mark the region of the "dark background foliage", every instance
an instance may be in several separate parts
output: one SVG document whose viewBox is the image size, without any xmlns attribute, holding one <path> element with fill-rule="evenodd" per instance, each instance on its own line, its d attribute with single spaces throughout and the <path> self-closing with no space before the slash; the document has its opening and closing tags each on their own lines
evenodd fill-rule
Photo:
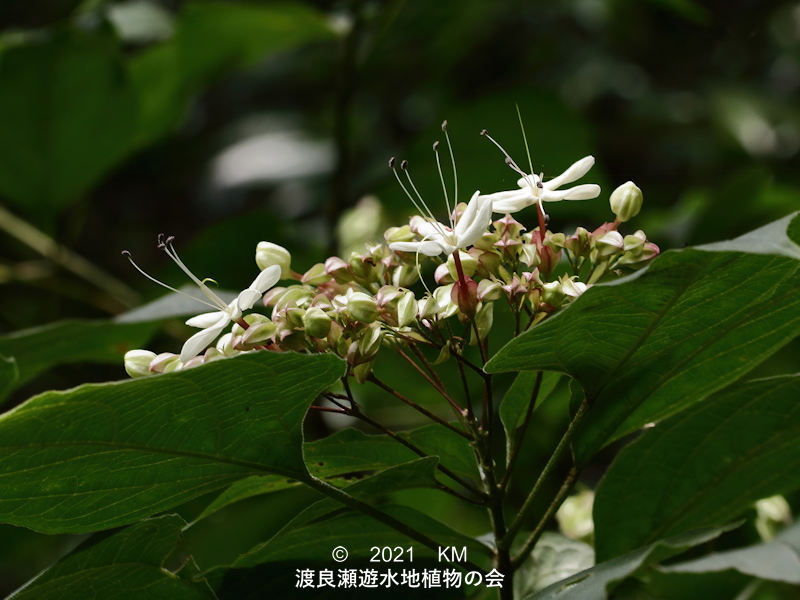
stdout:
<svg viewBox="0 0 800 600">
<path fill-rule="evenodd" d="M 439 206 L 439 189 L 430 144 L 438 137 L 441 119 L 449 119 L 464 199 L 474 188 L 489 192 L 513 187 L 516 176 L 478 132 L 485 126 L 521 161 L 525 158 L 514 104 L 525 120 L 535 168 L 552 176 L 586 153 L 598 159 L 589 179 L 604 186 L 599 200 L 554 206 L 554 227 L 595 226 L 610 218 L 606 198 L 611 189 L 631 178 L 644 190 L 645 208 L 633 223 L 664 248 L 711 241 L 743 233 L 797 209 L 800 190 L 797 156 L 800 149 L 800 3 L 786 2 L 660 0 L 478 1 L 365 1 L 304 3 L 53 0 L 0 4 L 0 286 L 0 331 L 8 333 L 66 318 L 105 319 L 162 292 L 134 272 L 119 251 L 127 247 L 146 269 L 177 285 L 183 277 L 154 246 L 157 232 L 174 233 L 181 256 L 199 275 L 212 277 L 224 288 L 241 288 L 254 277 L 254 245 L 263 238 L 290 248 L 295 269 L 301 272 L 350 241 L 337 238 L 336 222 L 367 195 L 375 195 L 382 209 L 362 202 L 360 210 L 376 218 L 355 220 L 368 237 L 409 214 L 410 208 L 385 165 L 392 154 L 409 159 L 416 181 L 434 206 Z M 275 529 L 309 492 L 292 490 L 260 500 L 214 518 L 220 541 L 194 531 L 188 536 L 206 540 L 192 551 L 208 564 Z M 78 541 L 68 536 L 41 536 L 3 526 L 0 553 L 0 591 L 9 592 Z M 110 366 L 64 365 L 15 391 L 5 409 L 41 390 L 124 377 L 121 362 Z M 523 473 L 537 468 L 566 413 L 556 407 L 541 416 L 540 433 L 527 453 Z M 150 341 L 156 351 L 175 350 L 186 330 L 176 322 Z M 761 369 L 764 374 L 797 369 L 797 342 Z M 475 535 L 484 529 L 440 501 L 430 507 Z M 77 255 L 103 273 L 75 274 Z M 309 435 L 319 435 L 336 424 L 311 423 Z M 52 249 L 52 239 L 74 255 Z M 184 510 L 190 518 L 201 502 Z M 434 401 L 421 387 L 417 395 Z"/>
</svg>

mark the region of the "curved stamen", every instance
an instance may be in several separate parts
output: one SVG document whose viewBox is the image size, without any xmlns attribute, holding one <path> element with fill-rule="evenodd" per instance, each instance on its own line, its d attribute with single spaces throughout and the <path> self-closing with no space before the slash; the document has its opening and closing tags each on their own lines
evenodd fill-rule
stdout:
<svg viewBox="0 0 800 600">
<path fill-rule="evenodd" d="M 444 239 L 448 239 L 448 234 L 442 225 L 437 221 L 432 212 L 425 202 L 412 180 L 408 168 L 408 161 L 404 160 L 401 164 L 401 168 L 405 173 L 410 185 L 414 191 L 430 219 L 431 224 L 436 228 L 439 233 Z"/>
<path fill-rule="evenodd" d="M 165 252 L 192 280 L 200 287 L 201 291 L 209 300 L 215 304 L 216 308 L 223 311 L 227 309 L 227 304 L 212 291 L 190 271 L 186 265 L 180 259 L 172 244 L 175 236 L 169 236 L 164 240 L 162 248 Z"/>
<path fill-rule="evenodd" d="M 191 299 L 214 309 L 218 309 L 218 307 L 211 303 L 186 293 L 180 290 L 166 284 L 158 280 L 147 273 L 140 267 L 134 261 L 131 254 L 128 250 L 123 250 L 122 255 L 126 257 L 135 269 L 148 279 L 157 284 L 173 292 Z"/>
<path fill-rule="evenodd" d="M 435 155 L 437 167 L 446 203 L 448 214 L 448 218 L 451 229 L 455 229 L 454 216 L 454 210 L 451 208 L 444 180 L 439 156 L 438 151 L 439 142 L 438 140 L 433 144 L 433 148 Z"/>
<path fill-rule="evenodd" d="M 519 122 L 525 146 L 530 169 L 530 173 L 534 172 L 533 170 L 531 156 L 529 147 L 523 122 L 521 117 L 521 113 L 518 104 L 516 104 L 516 109 Z"/>
<path fill-rule="evenodd" d="M 447 129 L 447 119 L 442 124 L 442 131 L 444 132 L 448 147 L 452 165 L 453 170 L 454 186 L 454 208 L 458 203 L 458 183 L 456 165 L 452 146 Z"/>
</svg>

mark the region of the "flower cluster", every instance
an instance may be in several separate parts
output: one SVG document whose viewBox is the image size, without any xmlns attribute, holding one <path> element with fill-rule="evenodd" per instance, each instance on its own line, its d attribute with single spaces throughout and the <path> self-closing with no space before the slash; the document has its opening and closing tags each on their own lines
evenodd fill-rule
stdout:
<svg viewBox="0 0 800 600">
<path fill-rule="evenodd" d="M 610 207 L 617 218 L 591 230 L 579 226 L 568 234 L 549 230 L 543 202 L 592 199 L 600 195 L 600 187 L 589 183 L 561 189 L 586 175 L 595 162 L 591 155 L 579 160 L 560 175 L 546 181 L 542 174 L 524 173 L 485 130 L 481 133 L 503 150 L 508 165 L 520 174 L 519 189 L 486 194 L 475 191 L 468 202 L 459 202 L 455 161 L 452 165 L 454 183 L 451 196 L 442 174 L 437 142 L 434 149 L 447 211 L 447 222 L 438 221 L 412 181 L 407 162 L 389 161 L 398 183 L 419 212 L 407 224 L 385 230 L 383 243 L 370 244 L 346 257 L 333 256 L 300 274 L 292 270 L 290 251 L 271 242 L 259 242 L 254 259 L 260 271 L 253 283 L 227 304 L 182 263 L 170 238 L 159 237 L 159 245 L 199 288 L 212 311 L 190 318 L 185 324 L 201 329 L 187 340 L 179 354 L 132 350 L 125 355 L 125 368 L 132 377 L 175 371 L 246 352 L 265 351 L 332 352 L 347 360 L 351 374 L 361 383 L 370 377 L 374 360 L 383 347 L 427 343 L 442 349 L 441 361 L 466 344 L 483 345 L 492 328 L 495 305 L 500 302 L 514 314 L 515 330 L 504 334 L 508 337 L 519 334 L 566 306 L 598 281 L 643 266 L 660 251 L 641 230 L 625 235 L 619 231 L 620 225 L 638 214 L 642 203 L 642 190 L 629 181 L 610 194 Z M 534 206 L 538 217 L 531 230 L 511 215 Z"/>
</svg>

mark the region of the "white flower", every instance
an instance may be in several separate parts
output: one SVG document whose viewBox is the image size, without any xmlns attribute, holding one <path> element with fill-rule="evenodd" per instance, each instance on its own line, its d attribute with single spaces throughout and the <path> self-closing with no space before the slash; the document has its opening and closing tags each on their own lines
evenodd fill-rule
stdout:
<svg viewBox="0 0 800 600">
<path fill-rule="evenodd" d="M 195 316 L 185 322 L 190 326 L 203 329 L 189 338 L 182 347 L 180 362 L 185 363 L 196 356 L 211 344 L 228 325 L 241 319 L 243 311 L 248 310 L 272 287 L 281 279 L 282 266 L 275 264 L 269 266 L 259 273 L 252 283 L 231 302 L 227 304 L 202 281 L 188 269 L 178 256 L 172 244 L 174 237 L 161 234 L 158 237 L 158 245 L 199 288 L 207 300 L 202 299 L 189 295 L 162 282 L 149 275 L 135 263 L 127 250 L 122 252 L 137 270 L 150 280 L 178 294 L 185 296 L 217 310 Z"/>
<path fill-rule="evenodd" d="M 475 243 L 486 231 L 491 221 L 492 201 L 488 196 L 482 196 L 476 191 L 456 224 L 452 228 L 431 219 L 418 218 L 415 224 L 417 233 L 422 236 L 422 240 L 414 242 L 394 242 L 390 244 L 390 248 L 395 251 L 418 252 L 428 256 L 434 256 L 442 254 L 451 254 L 458 249 L 464 249 Z"/>
<path fill-rule="evenodd" d="M 203 283 L 198 281 L 193 277 L 203 292 L 220 310 L 201 314 L 187 320 L 186 325 L 203 329 L 189 338 L 183 345 L 180 356 L 180 361 L 185 362 L 197 355 L 210 345 L 231 322 L 237 322 L 242 316 L 243 311 L 248 310 L 262 297 L 264 293 L 278 282 L 281 276 L 281 265 L 272 265 L 263 270 L 246 289 L 241 292 L 232 302 L 226 304 Z"/>
<path fill-rule="evenodd" d="M 558 190 L 562 186 L 573 182 L 584 176 L 594 164 L 594 157 L 586 156 L 573 164 L 559 176 L 545 182 L 541 175 L 530 174 L 520 178 L 517 183 L 520 189 L 516 190 L 503 191 L 482 196 L 492 202 L 492 212 L 507 213 L 516 212 L 539 202 L 554 202 L 564 200 L 581 200 L 595 198 L 600 194 L 600 187 L 595 184 L 581 184 L 565 190 Z"/>
</svg>

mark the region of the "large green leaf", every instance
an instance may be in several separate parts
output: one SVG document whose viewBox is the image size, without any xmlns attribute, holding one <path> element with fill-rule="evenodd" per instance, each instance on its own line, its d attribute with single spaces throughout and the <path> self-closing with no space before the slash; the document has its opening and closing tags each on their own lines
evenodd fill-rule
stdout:
<svg viewBox="0 0 800 600">
<path fill-rule="evenodd" d="M 591 407 L 576 437 L 576 454 L 582 462 L 604 445 L 651 422 L 661 420 L 684 409 L 742 376 L 800 333 L 800 246 L 786 235 L 791 216 L 728 242 L 664 253 L 643 271 L 608 284 L 596 285 L 561 312 L 508 343 L 487 363 L 488 372 L 519 370 L 554 370 L 568 373 L 582 384 Z"/>
<path fill-rule="evenodd" d="M 700 573 L 724 571 L 733 569 L 747 575 L 751 575 L 759 578 L 795 584 L 800 584 L 800 523 L 796 523 L 781 533 L 775 540 L 739 549 L 715 553 L 700 558 L 660 568 L 665 573 Z"/>
<path fill-rule="evenodd" d="M 420 457 L 406 447 L 385 435 L 368 435 L 353 429 L 344 429 L 330 436 L 304 444 L 304 454 L 309 471 L 317 477 L 327 479 L 335 478 L 335 482 L 354 474 L 389 469 Z M 468 479 L 475 475 L 474 459 L 467 440 L 438 425 L 431 425 L 400 434 L 434 457 L 445 463 L 456 473 Z M 272 493 L 300 485 L 299 481 L 275 475 L 249 477 L 235 482 L 208 505 L 196 520 L 207 517 L 228 505 L 254 496 Z M 425 487 L 436 487 L 436 478 L 430 477 L 424 479 Z M 441 473 L 438 478 L 448 485 L 459 487 Z"/>
<path fill-rule="evenodd" d="M 598 488 L 594 508 L 596 551 L 601 561 L 665 536 L 727 522 L 743 513 L 759 498 L 800 489 L 800 447 L 797 442 L 800 432 L 800 375 L 758 380 L 729 388 L 713 396 L 697 407 L 675 416 L 646 432 L 617 456 Z"/>
<path fill-rule="evenodd" d="M 261 352 L 219 361 L 188 371 L 114 383 L 85 385 L 66 392 L 45 392 L 0 417 L 0 489 L 8 490 L 0 500 L 0 521 L 46 532 L 83 532 L 120 525 L 171 507 L 254 474 L 276 473 L 293 478 L 308 478 L 302 455 L 302 420 L 311 401 L 343 374 L 344 365 L 335 355 L 306 355 Z"/>
<path fill-rule="evenodd" d="M 0 156 L 0 197 L 19 205 L 47 221 L 96 183 L 101 176 L 132 149 L 137 117 L 135 96 L 127 78 L 117 42 L 108 29 L 91 32 L 76 29 L 55 32 L 30 43 L 7 48 L 0 56 Z"/>
<path fill-rule="evenodd" d="M 178 515 L 166 515 L 137 523 L 97 542 L 92 539 L 71 553 L 10 596 L 8 600 L 84 600 L 88 598 L 108 598 L 137 600 L 145 597 L 152 600 L 196 600 L 213 597 L 208 590 L 166 570 L 162 565 L 177 544 L 185 522 Z"/>
<path fill-rule="evenodd" d="M 185 2 L 176 20 L 174 36 L 167 41 L 149 48 L 132 59 L 130 66 L 131 75 L 138 92 L 141 112 L 140 143 L 148 142 L 164 134 L 182 118 L 191 98 L 224 72 L 254 64 L 271 53 L 292 48 L 304 43 L 329 37 L 333 34 L 323 16 L 311 7 L 298 4 L 277 3 L 268 5 L 244 2 L 236 3 L 210 1 L 206 2 Z"/>
<path fill-rule="evenodd" d="M 687 549 L 714 539 L 731 527 L 705 530 L 657 541 L 611 560 L 599 564 L 589 569 L 580 572 L 554 584 L 526 598 L 526 600 L 604 600 L 612 590 L 624 580 L 649 566 L 681 553 Z"/>
<path fill-rule="evenodd" d="M 121 367 L 125 352 L 142 345 L 148 340 L 156 329 L 156 325 L 151 323 L 113 323 L 109 321 L 89 321 L 67 320 L 20 331 L 0 337 L 0 354 L 14 362 L 14 369 L 0 368 L 0 400 L 16 388 L 24 384 L 43 372 L 57 365 L 88 362 L 118 363 Z"/>
</svg>

